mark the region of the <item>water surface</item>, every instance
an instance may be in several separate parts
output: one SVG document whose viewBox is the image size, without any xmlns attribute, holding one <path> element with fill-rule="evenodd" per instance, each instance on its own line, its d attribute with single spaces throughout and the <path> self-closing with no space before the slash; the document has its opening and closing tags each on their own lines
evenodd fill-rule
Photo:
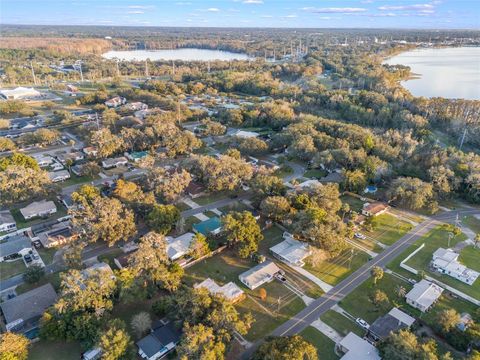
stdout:
<svg viewBox="0 0 480 360">
<path fill-rule="evenodd" d="M 454 98 L 461 98 L 473 100 L 480 100 L 480 47 L 459 47 L 461 48 L 421 49 L 405 52 L 388 59 L 384 63 L 392 65 L 399 64 L 409 66 L 414 74 L 418 74 L 418 77 L 401 83 L 407 89 L 415 96 Z"/>
<path fill-rule="evenodd" d="M 110 51 L 101 55 L 105 58 L 110 59 L 116 58 L 120 60 L 130 61 L 134 60 L 139 61 L 150 59 L 151 61 L 162 60 L 170 61 L 171 60 L 196 61 L 208 61 L 221 60 L 225 61 L 230 60 L 247 60 L 251 58 L 247 54 L 241 53 L 236 53 L 220 50 L 201 49 L 193 48 L 181 48 L 183 49 L 165 50 L 140 50 L 118 51 Z"/>
</svg>

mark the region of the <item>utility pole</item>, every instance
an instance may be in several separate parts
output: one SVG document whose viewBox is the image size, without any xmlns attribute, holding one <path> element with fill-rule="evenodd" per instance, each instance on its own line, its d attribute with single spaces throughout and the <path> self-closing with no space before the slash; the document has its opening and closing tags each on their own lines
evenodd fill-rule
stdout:
<svg viewBox="0 0 480 360">
<path fill-rule="evenodd" d="M 172 75 L 175 75 L 175 67 L 174 60 L 172 60 Z"/>
<path fill-rule="evenodd" d="M 33 78 L 34 84 L 37 85 L 37 82 L 33 66 L 32 62 L 30 60 L 30 65 Z"/>
<path fill-rule="evenodd" d="M 463 146 L 465 139 L 467 131 L 467 127 L 465 127 L 460 143 L 459 148 L 461 150 Z"/>
<path fill-rule="evenodd" d="M 82 64 L 80 60 L 79 65 L 79 67 L 81 79 L 82 84 L 84 81 L 82 68 Z"/>
</svg>

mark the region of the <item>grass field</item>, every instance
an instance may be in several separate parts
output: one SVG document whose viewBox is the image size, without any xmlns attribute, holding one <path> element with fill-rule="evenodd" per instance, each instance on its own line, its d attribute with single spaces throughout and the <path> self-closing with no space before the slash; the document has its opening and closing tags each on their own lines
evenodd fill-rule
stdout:
<svg viewBox="0 0 480 360">
<path fill-rule="evenodd" d="M 59 184 L 61 187 L 65 187 L 78 184 L 81 184 L 93 181 L 94 180 L 99 177 L 82 176 L 78 176 L 72 173 L 71 172 L 71 177 L 65 181 L 59 182 Z"/>
<path fill-rule="evenodd" d="M 324 177 L 328 174 L 325 170 L 317 169 L 310 169 L 312 170 L 308 170 L 304 173 L 303 177 L 308 178 L 320 179 L 320 178 Z"/>
<path fill-rule="evenodd" d="M 226 206 L 219 208 L 220 211 L 225 214 L 232 211 L 236 211 L 239 212 L 247 210 L 251 210 L 248 206 L 241 202 L 237 202 L 234 202 Z"/>
<path fill-rule="evenodd" d="M 21 213 L 19 208 L 11 209 L 11 213 L 15 220 L 17 225 L 17 229 L 21 229 L 30 227 L 34 225 L 45 221 L 45 218 L 38 217 L 30 220 L 25 220 Z M 47 217 L 48 220 L 52 220 L 60 218 L 67 215 L 67 211 L 63 204 L 59 203 L 58 201 L 54 201 L 57 208 L 57 212 Z M 23 205 L 26 206 L 27 204 Z"/>
<path fill-rule="evenodd" d="M 480 234 L 480 220 L 473 216 L 466 216 L 468 217 L 464 217 L 462 221 L 465 225 L 473 231 L 478 234 Z"/>
<path fill-rule="evenodd" d="M 57 273 L 48 274 L 43 277 L 39 282 L 33 284 L 25 283 L 20 284 L 22 285 L 17 286 L 15 290 L 17 294 L 20 294 L 41 286 L 48 283 L 51 283 L 53 287 L 57 290 L 57 293 L 60 286 L 60 272 L 55 272 Z"/>
<path fill-rule="evenodd" d="M 363 204 L 366 203 L 358 198 L 348 195 L 344 195 L 340 197 L 340 198 L 343 203 L 348 203 L 350 207 L 350 209 L 360 214 L 363 208 Z"/>
<path fill-rule="evenodd" d="M 185 219 L 185 225 L 184 230 L 187 232 L 192 230 L 193 223 L 194 224 L 202 222 L 197 218 L 195 216 L 191 216 Z"/>
<path fill-rule="evenodd" d="M 459 261 L 463 264 L 469 268 L 474 270 L 480 272 L 480 262 L 479 264 L 480 256 L 480 249 L 473 246 L 469 246 L 467 247 L 466 247 L 460 252 Z"/>
<path fill-rule="evenodd" d="M 221 192 L 209 193 L 207 194 L 194 199 L 192 200 L 196 203 L 203 206 L 223 199 L 228 197 L 232 194 L 229 192 L 223 191 Z"/>
<path fill-rule="evenodd" d="M 398 219 L 394 216 L 389 214 L 383 214 L 374 218 L 375 225 L 375 229 L 372 231 L 364 231 L 364 234 L 370 237 L 387 245 L 391 245 L 393 244 L 414 227 L 409 223 Z"/>
<path fill-rule="evenodd" d="M 352 255 L 352 250 L 348 249 L 338 256 L 334 258 L 320 261 L 313 267 L 310 261 L 310 258 L 305 259 L 305 264 L 304 269 L 310 272 L 328 284 L 335 285 L 345 278 L 364 264 L 369 261 L 369 255 L 361 251 L 353 249 L 353 257 Z"/>
<path fill-rule="evenodd" d="M 1 262 L 0 265 L 0 280 L 5 280 L 13 276 L 23 273 L 26 269 L 26 267 L 22 258 L 9 262 Z"/>
<path fill-rule="evenodd" d="M 359 336 L 363 336 L 365 333 L 365 331 L 353 321 L 333 310 L 329 310 L 319 318 L 325 323 L 337 331 L 340 335 L 345 336 L 351 331 Z"/>
<path fill-rule="evenodd" d="M 335 354 L 334 350 L 335 348 L 335 343 L 329 338 L 313 327 L 309 326 L 299 334 L 302 336 L 302 337 L 316 347 L 319 359 L 326 360 L 335 360 L 339 359 L 339 356 Z"/>
<path fill-rule="evenodd" d="M 37 250 L 45 265 L 51 264 L 53 261 L 54 256 L 57 251 L 57 249 L 55 248 L 45 248 L 41 247 L 43 248 Z"/>
<path fill-rule="evenodd" d="M 65 360 L 76 360 L 81 359 L 82 349 L 79 343 L 75 342 L 53 341 L 46 341 L 42 340 L 32 344 L 29 350 L 28 360 L 56 360 L 60 359 Z"/>
</svg>

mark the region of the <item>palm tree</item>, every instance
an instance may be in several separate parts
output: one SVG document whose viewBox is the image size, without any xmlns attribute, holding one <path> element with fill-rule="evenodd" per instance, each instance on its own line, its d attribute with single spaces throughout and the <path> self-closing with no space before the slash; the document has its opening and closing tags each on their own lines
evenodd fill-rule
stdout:
<svg viewBox="0 0 480 360">
<path fill-rule="evenodd" d="M 379 279 L 383 278 L 384 272 L 382 268 L 377 266 L 373 266 L 371 270 L 371 274 L 373 278 L 374 282 L 374 285 L 376 285 L 378 280 L 381 280 Z"/>
<path fill-rule="evenodd" d="M 397 285 L 395 289 L 397 296 L 401 298 L 405 297 L 406 293 L 406 291 L 405 287 L 401 286 L 402 285 Z"/>
</svg>

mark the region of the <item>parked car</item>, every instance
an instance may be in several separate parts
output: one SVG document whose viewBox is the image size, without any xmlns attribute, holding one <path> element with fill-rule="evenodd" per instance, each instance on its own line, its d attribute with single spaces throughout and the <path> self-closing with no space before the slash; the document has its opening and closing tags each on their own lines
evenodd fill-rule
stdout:
<svg viewBox="0 0 480 360">
<path fill-rule="evenodd" d="M 363 240 L 366 239 L 366 236 L 360 233 L 355 233 L 354 235 L 355 237 Z"/>
<path fill-rule="evenodd" d="M 358 318 L 355 320 L 357 324 L 361 326 L 363 328 L 367 330 L 369 329 L 370 325 L 364 320 L 360 318 Z"/>
<path fill-rule="evenodd" d="M 411 284 L 413 285 L 417 283 L 417 281 L 415 279 L 409 278 L 406 280 Z"/>
<path fill-rule="evenodd" d="M 29 263 L 33 261 L 32 257 L 30 257 L 32 256 L 28 254 L 24 256 L 24 259 L 26 263 Z"/>
<path fill-rule="evenodd" d="M 286 282 L 287 280 L 282 274 L 278 273 L 274 275 L 276 276 L 275 277 L 282 282 Z"/>
</svg>

